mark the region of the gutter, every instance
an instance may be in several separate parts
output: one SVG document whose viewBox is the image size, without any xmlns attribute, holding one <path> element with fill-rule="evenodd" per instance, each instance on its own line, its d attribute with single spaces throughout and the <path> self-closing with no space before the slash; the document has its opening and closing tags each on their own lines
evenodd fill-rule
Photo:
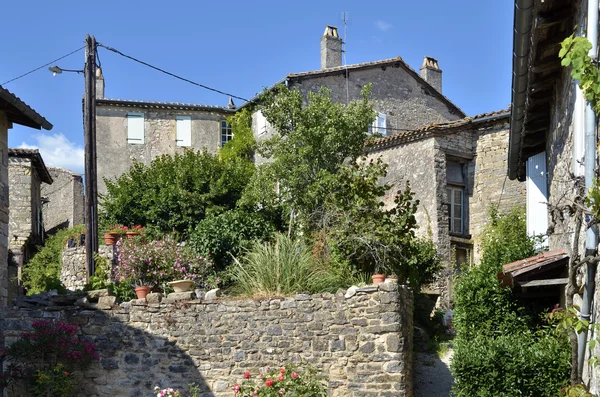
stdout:
<svg viewBox="0 0 600 397">
<path fill-rule="evenodd" d="M 522 135 L 523 134 L 528 83 L 529 63 L 529 57 L 531 48 L 530 35 L 532 27 L 532 20 L 534 0 L 515 0 L 513 54 L 512 101 L 509 140 L 508 171 L 508 175 L 509 179 L 513 180 L 517 178 L 521 160 L 520 158 Z"/>
</svg>

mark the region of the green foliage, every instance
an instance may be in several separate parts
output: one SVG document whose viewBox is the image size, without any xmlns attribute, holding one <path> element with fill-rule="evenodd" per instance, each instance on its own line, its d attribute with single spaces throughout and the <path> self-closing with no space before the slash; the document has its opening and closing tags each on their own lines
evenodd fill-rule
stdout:
<svg viewBox="0 0 600 397">
<path fill-rule="evenodd" d="M 54 235 L 47 238 L 45 244 L 23 268 L 23 283 L 26 289 L 28 295 L 49 291 L 55 289 L 61 293 L 66 291 L 60 280 L 60 273 L 62 265 L 62 252 L 66 245 L 68 239 L 74 235 L 78 236 L 85 232 L 83 225 L 79 225 L 69 229 L 60 230 Z"/>
<path fill-rule="evenodd" d="M 282 234 L 277 234 L 272 243 L 265 243 L 255 242 L 250 249 L 246 251 L 240 260 L 235 260 L 234 264 L 230 267 L 229 272 L 234 283 L 234 290 L 243 295 L 264 297 L 289 295 L 302 292 L 313 293 L 329 291 L 339 285 L 341 275 L 349 275 L 340 269 L 329 269 L 313 257 L 310 250 L 299 240 L 293 240 Z"/>
<path fill-rule="evenodd" d="M 96 253 L 94 256 L 95 271 L 94 275 L 90 276 L 88 284 L 84 288 L 86 291 L 102 289 L 111 289 L 113 284 L 110 278 L 110 263 L 108 258 L 100 256 Z"/>
<path fill-rule="evenodd" d="M 301 365 L 305 368 L 301 368 L 296 364 L 287 363 L 284 367 L 278 368 L 271 368 L 267 367 L 265 371 L 258 374 L 258 377 L 254 376 L 249 372 L 244 372 L 244 380 L 239 384 L 234 384 L 233 388 L 234 394 L 244 397 L 279 397 L 283 395 L 311 397 L 325 397 L 328 395 L 325 381 L 315 368 L 309 365 Z"/>
<path fill-rule="evenodd" d="M 32 395 L 38 397 L 64 397 L 75 396 L 74 388 L 73 375 L 66 371 L 63 365 L 59 364 L 52 369 L 40 370 L 37 371 L 34 376 L 35 380 L 30 388 Z"/>
<path fill-rule="evenodd" d="M 200 222 L 189 238 L 189 245 L 199 254 L 209 257 L 217 270 L 222 270 L 233 261 L 233 256 L 237 256 L 255 241 L 268 241 L 275 231 L 271 223 L 267 221 L 258 213 L 250 213 L 239 210 L 231 210 L 215 216 L 207 218 Z"/>
<path fill-rule="evenodd" d="M 566 339 L 555 337 L 549 329 L 533 332 L 523 330 L 493 337 L 482 334 L 467 340 L 460 338 L 454 341 L 455 351 L 452 362 L 452 371 L 455 377 L 455 384 L 454 392 L 456 397 L 470 397 L 474 396 L 497 397 L 531 396 L 542 397 L 556 396 L 559 389 L 568 382 L 570 371 L 570 350 Z"/>
<path fill-rule="evenodd" d="M 515 207 L 506 214 L 499 214 L 493 207 L 484 232 L 482 244 L 482 259 L 480 265 L 472 268 L 458 278 L 455 286 L 454 297 L 455 303 L 453 324 L 457 333 L 452 368 L 456 383 L 454 391 L 457 397 L 476 396 L 555 396 L 558 389 L 568 382 L 570 371 L 569 363 L 570 351 L 566 338 L 550 331 L 548 327 L 540 325 L 540 314 L 524 310 L 522 303 L 511 293 L 511 289 L 500 285 L 497 276 L 503 265 L 535 254 L 535 241 L 527 235 L 524 208 Z"/>
<path fill-rule="evenodd" d="M 588 54 L 592 46 L 587 38 L 580 36 L 571 35 L 561 42 L 561 49 L 559 52 L 559 56 L 562 66 L 567 67 L 571 66 L 571 76 L 574 80 L 578 80 L 581 88 L 586 99 L 593 103 L 595 112 L 598 114 L 600 110 L 598 99 L 600 95 L 600 72 L 597 66 L 593 63 L 591 58 Z"/>
<path fill-rule="evenodd" d="M 244 108 L 228 119 L 228 123 L 230 124 L 234 137 L 221 148 L 219 155 L 222 160 L 228 162 L 245 162 L 250 168 L 254 168 L 252 161 L 257 145 L 251 129 L 252 117 L 252 113 L 250 109 Z"/>
<path fill-rule="evenodd" d="M 187 149 L 183 154 L 173 156 L 163 155 L 153 160 L 148 167 L 136 161 L 127 172 L 113 180 L 106 180 L 107 194 L 101 196 L 102 220 L 105 225 L 118 223 L 128 225 L 140 224 L 145 226 L 151 234 L 178 232 L 185 238 L 189 230 L 193 229 L 199 222 L 208 216 L 215 215 L 234 208 L 246 184 L 255 171 L 245 161 L 221 161 L 218 156 L 203 152 L 195 152 Z"/>
</svg>

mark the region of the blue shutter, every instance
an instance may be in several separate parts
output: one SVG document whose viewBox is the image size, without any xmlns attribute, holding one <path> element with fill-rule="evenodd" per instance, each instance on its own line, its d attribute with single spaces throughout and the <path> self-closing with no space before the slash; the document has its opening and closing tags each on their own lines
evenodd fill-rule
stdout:
<svg viewBox="0 0 600 397">
<path fill-rule="evenodd" d="M 127 135 L 128 143 L 137 144 L 144 144 L 144 113 L 128 113 L 127 116 L 128 123 L 127 130 Z"/>
<path fill-rule="evenodd" d="M 543 152 L 531 157 L 527 160 L 526 171 L 527 177 L 526 182 L 527 204 L 527 231 L 530 236 L 538 235 L 547 233 L 548 225 L 548 197 L 547 184 L 546 161 L 546 153 Z M 547 247 L 547 241 L 543 241 L 542 245 Z"/>
</svg>

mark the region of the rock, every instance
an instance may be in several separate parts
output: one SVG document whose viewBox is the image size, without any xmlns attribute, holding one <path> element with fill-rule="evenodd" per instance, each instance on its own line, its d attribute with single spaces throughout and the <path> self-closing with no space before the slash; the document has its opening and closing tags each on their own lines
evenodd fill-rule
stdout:
<svg viewBox="0 0 600 397">
<path fill-rule="evenodd" d="M 97 290 L 87 291 L 86 295 L 90 302 L 91 301 L 98 301 L 100 297 L 110 296 L 111 294 L 109 290 L 107 289 L 101 289 Z"/>
<path fill-rule="evenodd" d="M 351 286 L 346 292 L 344 295 L 345 298 L 348 299 L 354 296 L 359 288 L 356 286 Z"/>
<path fill-rule="evenodd" d="M 398 291 L 398 286 L 397 279 L 386 279 L 384 283 L 379 284 L 379 290 L 387 292 L 391 292 Z"/>
<path fill-rule="evenodd" d="M 80 307 L 94 309 L 92 308 L 96 308 L 94 305 L 90 304 L 90 303 L 87 297 L 80 297 L 75 303 L 75 305 Z"/>
<path fill-rule="evenodd" d="M 205 295 L 205 291 L 202 289 L 199 288 L 195 289 L 195 292 L 197 299 L 203 299 Z"/>
<path fill-rule="evenodd" d="M 207 292 L 204 297 L 204 300 L 211 301 L 221 296 L 221 291 L 218 287 Z"/>
<path fill-rule="evenodd" d="M 166 299 L 170 301 L 191 300 L 195 298 L 195 292 L 191 291 L 187 291 L 185 292 L 175 292 L 168 294 Z M 149 299 L 148 302 L 150 302 Z M 148 300 L 148 295 L 147 298 Z"/>
<path fill-rule="evenodd" d="M 161 302 L 163 298 L 163 294 L 161 293 L 151 293 L 146 296 L 147 303 L 159 303 Z"/>
<path fill-rule="evenodd" d="M 53 296 L 52 295 L 51 300 L 54 305 L 63 306 L 69 306 L 75 304 L 75 302 L 82 296 L 79 294 L 68 294 L 66 295 L 59 295 Z"/>
<path fill-rule="evenodd" d="M 365 286 L 367 287 L 358 288 L 357 291 L 358 292 L 368 293 L 378 291 L 378 286 Z"/>
<path fill-rule="evenodd" d="M 111 309 L 115 304 L 116 306 L 117 297 L 113 296 L 100 296 L 98 302 L 98 309 L 101 309 L 106 310 Z"/>
</svg>

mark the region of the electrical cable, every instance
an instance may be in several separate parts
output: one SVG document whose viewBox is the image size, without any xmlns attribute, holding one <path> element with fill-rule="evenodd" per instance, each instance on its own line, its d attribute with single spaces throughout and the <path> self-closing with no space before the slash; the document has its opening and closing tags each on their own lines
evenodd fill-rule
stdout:
<svg viewBox="0 0 600 397">
<path fill-rule="evenodd" d="M 125 54 L 111 47 L 104 45 L 98 42 L 97 45 L 124 57 L 132 60 L 139 63 L 156 70 L 173 77 L 200 87 L 223 95 L 242 100 L 246 102 L 248 101 L 248 99 L 241 97 L 213 88 L 207 86 L 177 75 L 155 66 Z"/>
<path fill-rule="evenodd" d="M 80 48 L 79 48 L 67 54 L 47 63 L 30 71 L 19 76 L 2 83 L 1 84 L 1 85 L 5 85 L 9 83 L 19 79 L 37 71 L 56 62 L 73 54 L 85 48 L 85 46 Z"/>
</svg>

